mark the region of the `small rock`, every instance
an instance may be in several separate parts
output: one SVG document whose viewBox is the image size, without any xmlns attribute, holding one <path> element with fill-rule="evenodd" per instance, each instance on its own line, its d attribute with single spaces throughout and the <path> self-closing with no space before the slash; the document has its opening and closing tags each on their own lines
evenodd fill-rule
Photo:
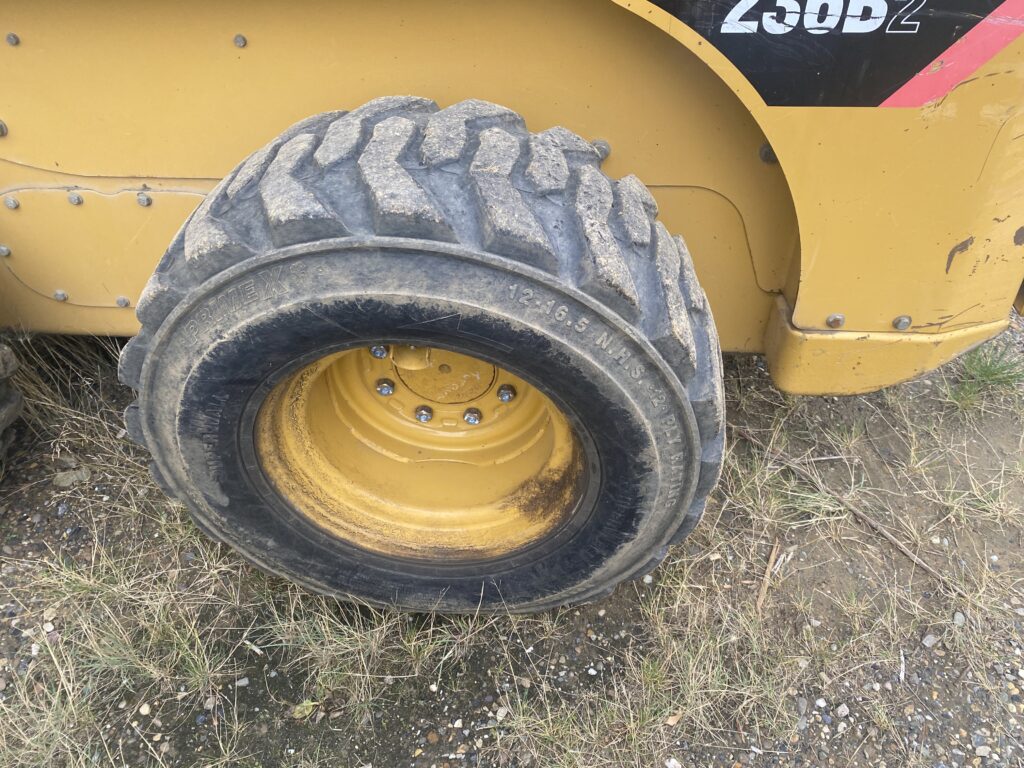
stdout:
<svg viewBox="0 0 1024 768">
<path fill-rule="evenodd" d="M 975 754 L 980 757 L 988 757 L 991 753 L 991 747 L 983 745 L 984 746 L 977 746 L 975 749 Z"/>
<path fill-rule="evenodd" d="M 955 611 L 953 618 L 953 622 L 955 626 L 959 627 L 963 626 L 966 622 L 966 618 L 964 614 L 959 611 Z"/>
<path fill-rule="evenodd" d="M 827 701 L 823 698 L 818 698 L 815 702 L 815 706 L 818 708 L 825 708 L 827 705 Z"/>
<path fill-rule="evenodd" d="M 839 705 L 836 710 L 835 713 L 838 717 L 843 718 L 847 717 L 850 711 L 848 706 L 844 703 Z"/>
<path fill-rule="evenodd" d="M 508 714 L 509 710 L 505 707 L 499 707 L 495 713 L 495 719 L 500 723 Z"/>
<path fill-rule="evenodd" d="M 938 643 L 939 639 L 933 634 L 928 633 L 922 640 L 922 645 L 929 649 L 933 647 Z"/>
<path fill-rule="evenodd" d="M 151 706 L 147 703 L 143 703 L 139 708 L 139 714 L 143 716 L 148 716 L 151 711 Z"/>
<path fill-rule="evenodd" d="M 647 574 L 642 579 L 643 583 L 648 585 L 652 583 L 653 583 L 653 576 L 649 574 Z"/>
<path fill-rule="evenodd" d="M 235 687 L 238 688 L 243 687 L 247 687 L 250 682 L 248 677 L 243 677 L 235 680 Z"/>
<path fill-rule="evenodd" d="M 681 764 L 676 758 L 672 757 L 664 761 L 665 768 L 682 768 Z"/>
<path fill-rule="evenodd" d="M 80 467 L 79 468 L 56 473 L 53 478 L 53 485 L 59 488 L 69 488 L 77 484 L 88 481 L 91 476 L 91 472 L 88 468 Z"/>
<path fill-rule="evenodd" d="M 64 453 L 57 457 L 57 463 L 67 469 L 73 469 L 79 466 L 79 462 L 76 456 L 70 453 Z"/>
</svg>

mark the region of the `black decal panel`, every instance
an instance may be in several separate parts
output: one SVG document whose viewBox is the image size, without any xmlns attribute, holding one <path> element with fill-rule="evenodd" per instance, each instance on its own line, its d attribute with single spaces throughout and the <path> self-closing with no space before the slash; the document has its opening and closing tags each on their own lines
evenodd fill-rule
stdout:
<svg viewBox="0 0 1024 768">
<path fill-rule="evenodd" d="M 693 28 L 721 51 L 747 78 L 769 106 L 877 106 L 928 65 L 1000 5 L 1000 0 L 775 0 L 651 0 L 655 4 Z"/>
</svg>

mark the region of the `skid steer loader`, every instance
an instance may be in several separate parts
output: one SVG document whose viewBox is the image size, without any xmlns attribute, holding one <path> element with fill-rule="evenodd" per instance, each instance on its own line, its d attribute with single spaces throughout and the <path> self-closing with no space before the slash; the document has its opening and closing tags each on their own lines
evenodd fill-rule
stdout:
<svg viewBox="0 0 1024 768">
<path fill-rule="evenodd" d="M 777 387 L 792 394 L 858 394 L 915 377 L 1000 332 L 1024 299 L 1024 0 L 509 0 L 497 4 L 456 0 L 130 3 L 41 1 L 6 6 L 0 48 L 0 326 L 37 332 L 132 336 L 120 358 L 120 378 L 138 393 L 125 415 L 128 434 L 151 452 L 155 482 L 189 507 L 198 525 L 255 564 L 321 592 L 411 609 L 528 611 L 592 600 L 653 568 L 696 524 L 719 475 L 725 437 L 721 353 L 763 353 Z M 0 383 L 0 428 L 15 418 L 18 395 Z"/>
</svg>

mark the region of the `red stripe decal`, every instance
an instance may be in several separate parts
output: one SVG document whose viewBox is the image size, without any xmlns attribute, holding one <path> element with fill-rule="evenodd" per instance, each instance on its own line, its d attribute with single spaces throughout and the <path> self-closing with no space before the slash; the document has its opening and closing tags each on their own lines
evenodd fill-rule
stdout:
<svg viewBox="0 0 1024 768">
<path fill-rule="evenodd" d="M 1006 0 L 958 41 L 882 103 L 881 107 L 919 107 L 945 96 L 1024 32 L 1024 0 Z"/>
</svg>

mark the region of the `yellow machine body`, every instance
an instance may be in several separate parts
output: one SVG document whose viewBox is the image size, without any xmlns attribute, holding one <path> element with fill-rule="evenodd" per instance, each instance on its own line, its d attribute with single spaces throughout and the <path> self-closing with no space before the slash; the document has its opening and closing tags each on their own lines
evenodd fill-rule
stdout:
<svg viewBox="0 0 1024 768">
<path fill-rule="evenodd" d="M 133 304 L 168 243 L 204 194 L 238 162 L 291 124 L 314 113 L 351 107 L 381 95 L 411 92 L 447 105 L 466 98 L 487 99 L 521 112 L 535 132 L 557 124 L 613 147 L 604 169 L 613 177 L 634 173 L 653 189 L 665 226 L 686 238 L 712 306 L 725 352 L 764 352 L 779 387 L 795 393 L 856 393 L 914 377 L 1004 329 L 1024 279 L 1024 37 L 1011 36 L 938 99 L 903 107 L 771 104 L 730 59 L 664 4 L 637 0 L 511 0 L 498 4 L 451 0 L 375 3 L 344 1 L 129 3 L 113 0 L 84 4 L 41 0 L 5 8 L 3 32 L 18 36 L 0 45 L 0 192 L 6 204 L 0 208 L 0 325 L 34 331 L 126 335 L 137 332 Z"/>
</svg>

